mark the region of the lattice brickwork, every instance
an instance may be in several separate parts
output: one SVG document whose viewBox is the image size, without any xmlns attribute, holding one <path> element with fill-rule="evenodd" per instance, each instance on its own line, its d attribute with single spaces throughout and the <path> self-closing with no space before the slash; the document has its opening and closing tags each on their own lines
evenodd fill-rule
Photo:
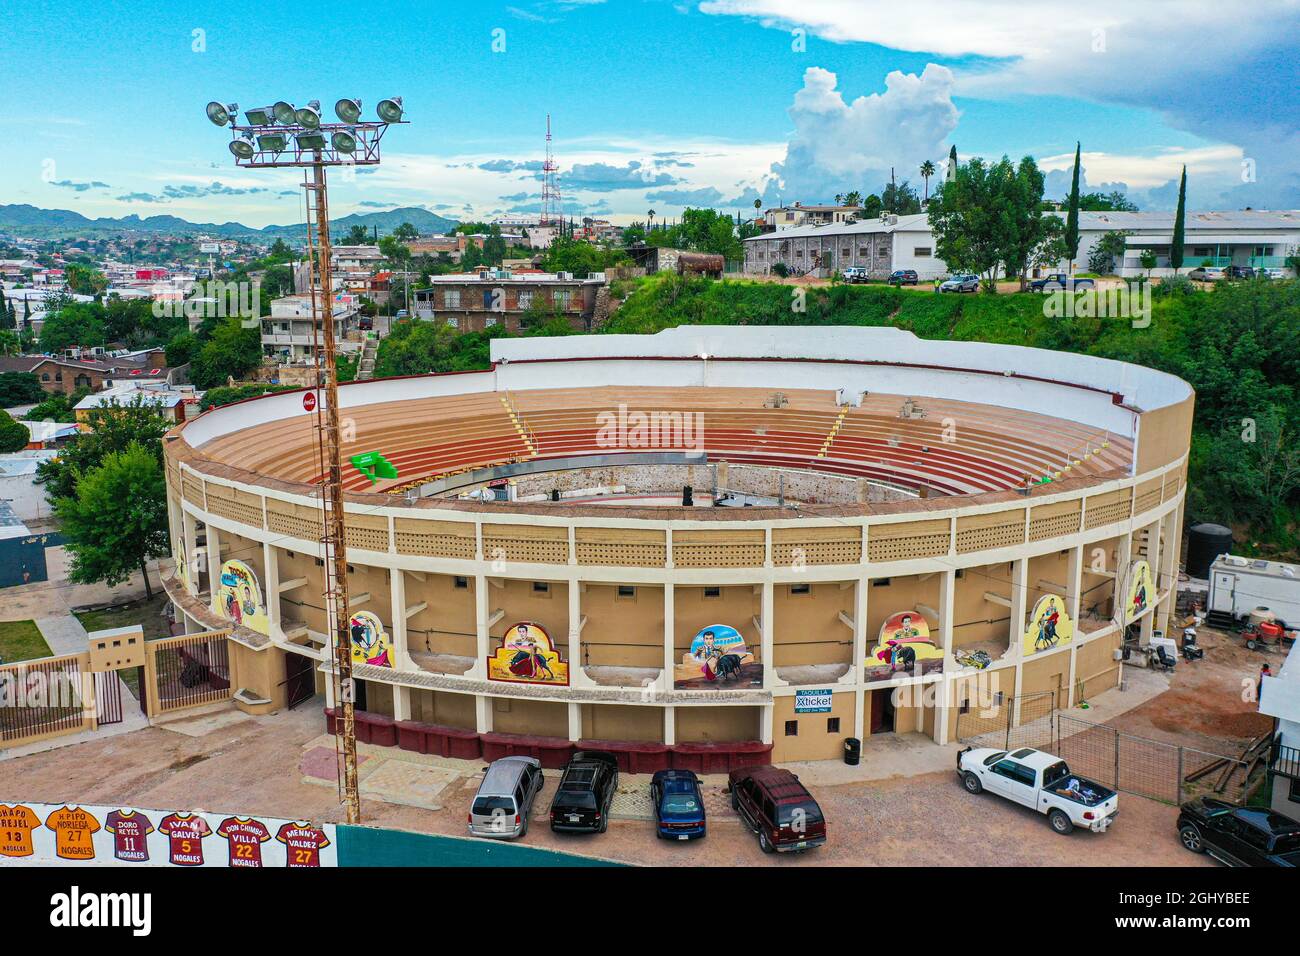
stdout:
<svg viewBox="0 0 1300 956">
<path fill-rule="evenodd" d="M 576 528 L 575 539 L 577 563 L 581 565 L 603 565 L 641 567 L 664 567 L 667 556 L 666 535 L 661 531 L 655 531 L 619 528 Z"/>
<path fill-rule="evenodd" d="M 861 528 L 855 527 L 774 529 L 772 534 L 773 564 L 780 566 L 793 566 L 798 564 L 819 565 L 857 564 L 861 558 Z"/>
<path fill-rule="evenodd" d="M 956 537 L 956 549 L 958 553 L 968 553 L 1006 547 L 1012 547 L 1023 543 L 1025 531 L 1022 512 L 1020 518 L 1014 521 L 963 528 L 959 528 Z"/>
<path fill-rule="evenodd" d="M 946 520 L 871 526 L 868 530 L 868 557 L 871 562 L 881 562 L 939 556 L 948 554 L 950 545 L 950 525 Z"/>
<path fill-rule="evenodd" d="M 760 530 L 730 530 L 726 531 L 682 531 L 673 533 L 673 562 L 675 567 L 758 567 L 763 565 L 765 557 L 764 533 Z"/>
<path fill-rule="evenodd" d="M 370 515 L 345 515 L 345 538 L 347 547 L 386 553 L 389 549 L 389 539 L 387 519 L 383 517 Z"/>
<path fill-rule="evenodd" d="M 323 519 L 319 510 L 268 499 L 267 506 L 268 529 L 275 533 L 315 543 L 323 538 Z"/>
<path fill-rule="evenodd" d="M 483 526 L 483 541 L 484 559 L 492 561 L 501 559 L 529 563 L 563 564 L 568 562 L 568 528 L 557 527 L 487 524 Z"/>
<path fill-rule="evenodd" d="M 1166 474 L 1163 492 L 1163 501 L 1169 501 L 1176 497 L 1179 492 L 1181 485 L 1181 475 L 1176 473 Z"/>
<path fill-rule="evenodd" d="M 1131 514 L 1131 500 L 1129 490 L 1125 489 L 1120 491 L 1088 498 L 1086 502 L 1085 529 L 1089 530 L 1127 519 Z"/>
<path fill-rule="evenodd" d="M 260 498 L 245 492 L 213 484 L 208 486 L 207 509 L 213 515 L 227 518 L 258 529 L 263 528 L 263 518 Z"/>
<path fill-rule="evenodd" d="M 1072 503 L 1072 510 L 1053 514 L 1039 515 L 1036 508 L 1030 522 L 1029 541 L 1035 542 L 1076 533 L 1080 530 L 1080 511 L 1078 503 Z"/>
<path fill-rule="evenodd" d="M 182 479 L 182 494 L 186 500 L 200 508 L 206 508 L 204 496 L 203 483 L 200 479 L 189 473 L 184 473 Z"/>
<path fill-rule="evenodd" d="M 396 549 L 399 554 L 466 559 L 472 560 L 475 556 L 476 545 L 474 525 L 467 522 L 448 522 L 398 518 L 394 527 Z"/>
</svg>

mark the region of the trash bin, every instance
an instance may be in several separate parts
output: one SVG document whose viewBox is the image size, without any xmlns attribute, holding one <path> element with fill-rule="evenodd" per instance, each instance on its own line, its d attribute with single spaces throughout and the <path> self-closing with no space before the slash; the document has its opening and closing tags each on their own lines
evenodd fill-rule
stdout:
<svg viewBox="0 0 1300 956">
<path fill-rule="evenodd" d="M 861 745 L 861 739 L 849 737 L 844 740 L 844 761 L 847 765 L 854 766 L 858 765 L 860 761 Z"/>
</svg>

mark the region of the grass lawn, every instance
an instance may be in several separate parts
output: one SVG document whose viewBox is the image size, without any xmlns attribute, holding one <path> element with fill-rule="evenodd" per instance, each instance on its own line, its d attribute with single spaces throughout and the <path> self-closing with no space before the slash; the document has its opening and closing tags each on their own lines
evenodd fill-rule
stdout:
<svg viewBox="0 0 1300 956">
<path fill-rule="evenodd" d="M 146 641 L 171 636 L 168 624 L 162 613 L 167 600 L 164 592 L 158 591 L 151 600 L 142 600 L 101 610 L 76 612 L 76 616 L 88 632 L 92 631 L 124 627 L 138 624 L 142 627 Z"/>
<path fill-rule="evenodd" d="M 51 657 L 52 653 L 33 620 L 21 620 L 17 621 L 0 622 L 0 658 L 5 664 L 25 660 Z"/>
</svg>

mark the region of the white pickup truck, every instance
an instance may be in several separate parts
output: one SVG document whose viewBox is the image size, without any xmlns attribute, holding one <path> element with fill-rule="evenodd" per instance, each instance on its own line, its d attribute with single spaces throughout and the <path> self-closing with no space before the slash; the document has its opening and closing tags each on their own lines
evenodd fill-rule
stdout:
<svg viewBox="0 0 1300 956">
<path fill-rule="evenodd" d="M 1031 748 L 1025 748 L 1010 752 L 989 748 L 967 748 L 958 754 L 958 773 L 966 790 L 974 795 L 986 790 L 1047 815 L 1050 826 L 1058 833 L 1069 834 L 1077 826 L 1096 832 L 1105 832 L 1114 821 L 1118 813 L 1116 792 L 1071 772 L 1067 764 L 1057 756 Z"/>
</svg>

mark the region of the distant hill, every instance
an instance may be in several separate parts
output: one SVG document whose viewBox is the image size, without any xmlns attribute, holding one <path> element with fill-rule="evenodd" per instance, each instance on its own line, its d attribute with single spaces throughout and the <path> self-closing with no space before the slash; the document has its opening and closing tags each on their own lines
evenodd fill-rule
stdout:
<svg viewBox="0 0 1300 956">
<path fill-rule="evenodd" d="M 91 219 L 71 210 L 40 208 L 25 204 L 0 204 L 0 230 L 36 237 L 49 237 L 90 232 L 125 232 L 167 234 L 197 234 L 234 238 L 302 238 L 304 228 L 301 223 L 254 228 L 237 222 L 215 223 L 195 223 L 170 215 L 142 217 L 134 214 L 119 218 L 106 217 Z M 437 215 L 419 207 L 403 207 L 379 212 L 354 214 L 330 221 L 333 234 L 345 233 L 354 225 L 361 225 L 368 229 L 377 229 L 381 235 L 388 233 L 404 222 L 409 222 L 423 234 L 443 234 L 453 228 L 459 221 Z"/>
</svg>

